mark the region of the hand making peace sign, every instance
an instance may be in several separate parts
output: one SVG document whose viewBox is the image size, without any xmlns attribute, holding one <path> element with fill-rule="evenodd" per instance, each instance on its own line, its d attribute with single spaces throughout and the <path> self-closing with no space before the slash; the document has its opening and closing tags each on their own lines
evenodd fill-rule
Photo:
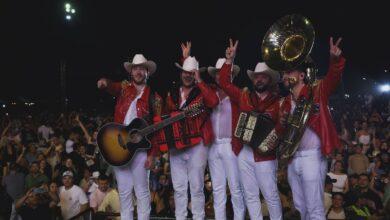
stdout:
<svg viewBox="0 0 390 220">
<path fill-rule="evenodd" d="M 342 38 L 338 38 L 338 39 L 334 45 L 333 41 L 333 37 L 331 37 L 330 40 L 330 54 L 331 58 L 337 58 L 335 59 L 339 58 L 339 57 L 342 52 L 342 51 L 339 47 L 340 41 L 341 43 Z"/>
<path fill-rule="evenodd" d="M 226 63 L 231 64 L 233 63 L 235 57 L 238 44 L 238 39 L 235 43 L 232 39 L 229 39 L 230 46 L 229 44 L 229 46 L 226 50 L 225 55 L 227 60 Z"/>
<path fill-rule="evenodd" d="M 187 41 L 184 45 L 184 43 L 181 43 L 182 55 L 184 59 L 185 59 L 190 56 L 191 48 L 191 41 Z"/>
</svg>

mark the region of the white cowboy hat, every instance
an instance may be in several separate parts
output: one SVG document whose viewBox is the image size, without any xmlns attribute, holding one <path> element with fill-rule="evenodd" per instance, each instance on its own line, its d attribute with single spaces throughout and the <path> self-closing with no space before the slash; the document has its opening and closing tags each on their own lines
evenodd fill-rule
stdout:
<svg viewBox="0 0 390 220">
<path fill-rule="evenodd" d="M 276 84 L 279 80 L 280 76 L 278 72 L 270 68 L 263 62 L 259 62 L 256 66 L 254 71 L 250 70 L 247 70 L 247 73 L 250 79 L 252 79 L 254 75 L 260 73 L 268 75 L 271 79 L 272 80 L 272 84 Z"/>
<path fill-rule="evenodd" d="M 131 72 L 132 67 L 136 65 L 140 65 L 144 66 L 148 69 L 148 73 L 151 75 L 152 74 L 156 71 L 156 63 L 152 61 L 148 60 L 141 54 L 136 54 L 131 62 L 124 62 L 124 67 L 130 74 Z"/>
<path fill-rule="evenodd" d="M 219 58 L 216 63 L 215 67 L 210 66 L 207 68 L 207 72 L 213 77 L 215 77 L 216 73 L 221 69 L 223 65 L 226 61 L 226 58 Z M 232 76 L 233 78 L 239 73 L 240 69 L 241 68 L 237 65 L 233 65 Z"/>
<path fill-rule="evenodd" d="M 197 71 L 201 72 L 205 71 L 205 67 L 199 68 L 199 63 L 196 59 L 195 57 L 190 56 L 186 58 L 183 63 L 183 66 L 179 66 L 181 65 L 177 63 L 175 63 L 175 66 L 182 70 L 186 72 L 193 72 L 197 70 Z"/>
</svg>

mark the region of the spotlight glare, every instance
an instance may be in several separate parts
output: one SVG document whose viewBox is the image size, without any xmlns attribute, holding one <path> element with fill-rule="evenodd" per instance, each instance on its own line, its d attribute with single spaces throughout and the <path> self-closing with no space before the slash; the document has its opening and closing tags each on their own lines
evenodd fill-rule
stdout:
<svg viewBox="0 0 390 220">
<path fill-rule="evenodd" d="M 66 20 L 71 20 L 72 16 L 71 18 L 71 15 L 66 15 Z"/>
<path fill-rule="evenodd" d="M 382 92 L 390 92 L 390 84 L 386 84 L 379 86 L 379 90 Z"/>
<path fill-rule="evenodd" d="M 71 13 L 74 14 L 75 14 L 76 10 L 75 9 L 71 9 Z"/>
</svg>

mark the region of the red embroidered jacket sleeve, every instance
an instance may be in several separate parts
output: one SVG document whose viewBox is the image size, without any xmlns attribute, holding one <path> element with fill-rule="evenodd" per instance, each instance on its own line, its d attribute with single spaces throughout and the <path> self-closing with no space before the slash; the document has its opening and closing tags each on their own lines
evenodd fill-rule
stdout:
<svg viewBox="0 0 390 220">
<path fill-rule="evenodd" d="M 220 86 L 229 97 L 231 101 L 237 104 L 238 104 L 240 99 L 241 93 L 241 89 L 233 84 L 231 81 L 231 71 L 232 65 L 230 64 L 224 64 L 220 70 L 220 74 L 219 83 Z"/>
<path fill-rule="evenodd" d="M 107 92 L 116 97 L 119 96 L 122 89 L 122 86 L 123 82 L 112 82 L 111 80 L 107 80 L 108 84 L 106 88 L 105 89 Z"/>
<path fill-rule="evenodd" d="M 324 79 L 321 80 L 322 87 L 322 91 L 326 97 L 329 97 L 331 94 L 337 87 L 341 80 L 343 71 L 345 66 L 345 59 L 344 57 L 340 57 L 337 59 L 332 59 L 331 57 L 328 71 Z"/>
<path fill-rule="evenodd" d="M 206 83 L 202 82 L 201 82 L 197 84 L 197 85 L 201 92 L 203 98 L 204 104 L 206 107 L 213 108 L 217 106 L 219 102 L 218 96 L 216 95 L 215 91 L 210 88 Z"/>
</svg>

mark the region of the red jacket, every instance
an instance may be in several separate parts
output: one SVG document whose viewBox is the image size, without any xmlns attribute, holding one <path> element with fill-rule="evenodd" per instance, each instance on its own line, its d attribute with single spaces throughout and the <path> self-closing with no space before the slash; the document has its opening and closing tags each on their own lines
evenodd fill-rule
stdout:
<svg viewBox="0 0 390 220">
<path fill-rule="evenodd" d="M 213 108 L 218 105 L 219 100 L 215 92 L 203 82 L 197 84 L 197 88 L 199 88 L 200 92 L 191 102 L 188 106 L 190 106 L 196 103 L 203 103 L 205 107 L 209 108 Z M 185 120 L 196 120 L 196 124 L 203 126 L 200 129 L 201 137 L 200 137 L 205 145 L 211 144 L 214 138 L 214 135 L 210 118 L 210 112 L 203 112 L 203 113 L 194 117 L 190 119 Z M 168 94 L 166 101 L 166 109 L 168 113 L 175 113 L 179 110 L 177 107 L 182 101 L 180 95 L 180 91 L 179 93 L 178 103 L 175 103 L 171 94 Z M 166 146 L 162 146 L 161 149 L 167 148 Z"/>
<path fill-rule="evenodd" d="M 246 89 L 242 90 L 233 84 L 231 82 L 231 65 L 225 63 L 220 70 L 220 86 L 230 98 L 232 105 L 232 112 L 233 110 L 233 105 L 236 112 L 232 114 L 232 133 L 235 130 L 240 112 L 256 111 L 257 112 L 266 114 L 270 116 L 275 123 L 278 119 L 279 109 L 279 97 L 271 93 L 262 100 L 256 94 L 252 93 L 252 94 Z M 255 162 L 271 160 L 275 160 L 276 156 L 274 152 L 266 156 L 258 154 L 257 151 L 253 151 L 254 153 L 254 158 Z M 243 147 L 241 141 L 232 134 L 232 142 L 233 150 L 237 156 Z"/>
<path fill-rule="evenodd" d="M 136 97 L 137 96 L 137 92 L 136 88 L 133 84 L 126 81 L 121 82 L 109 82 L 106 90 L 111 94 L 117 98 L 117 102 L 115 107 L 114 120 L 117 123 L 123 124 L 124 119 L 131 104 Z M 149 115 L 149 105 L 150 87 L 145 86 L 144 91 L 142 95 L 138 100 L 136 104 L 137 113 L 137 117 L 141 118 Z M 160 96 L 155 92 L 155 100 L 153 109 L 154 109 L 153 117 L 161 114 L 162 104 L 162 100 Z M 148 155 L 155 154 L 159 147 L 156 145 L 153 137 L 151 141 L 152 143 L 152 149 L 148 151 Z"/>
<path fill-rule="evenodd" d="M 324 79 L 320 80 L 315 83 L 313 87 L 314 103 L 314 107 L 319 110 L 311 114 L 308 122 L 308 126 L 318 135 L 321 141 L 321 149 L 323 154 L 327 155 L 331 153 L 333 149 L 341 146 L 334 123 L 333 123 L 331 115 L 328 106 L 328 101 L 331 94 L 337 87 L 342 78 L 342 74 L 345 64 L 345 60 L 342 56 L 339 59 L 330 61 L 329 69 Z M 292 94 L 286 97 L 281 106 L 281 110 L 284 112 L 290 112 L 291 108 L 291 102 Z M 308 99 L 308 87 L 306 86 L 302 88 L 299 96 L 306 96 Z M 280 136 L 283 132 L 283 128 L 276 131 Z"/>
</svg>

